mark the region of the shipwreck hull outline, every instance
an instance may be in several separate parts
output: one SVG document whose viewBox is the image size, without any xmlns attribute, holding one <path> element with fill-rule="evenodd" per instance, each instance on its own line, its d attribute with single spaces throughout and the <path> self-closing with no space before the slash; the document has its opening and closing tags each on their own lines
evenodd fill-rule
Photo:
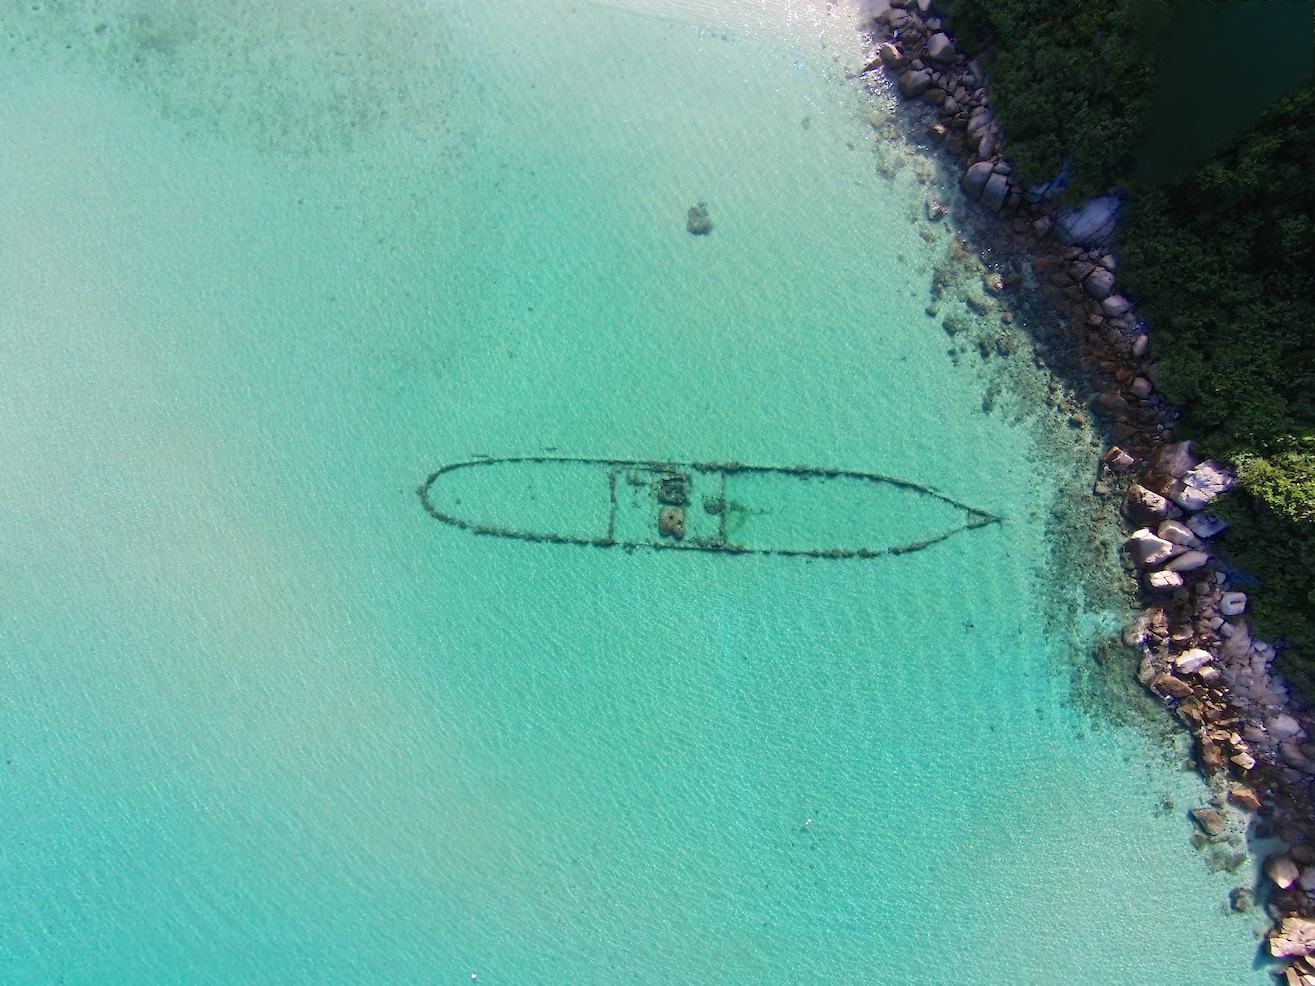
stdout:
<svg viewBox="0 0 1315 986">
<path fill-rule="evenodd" d="M 601 548 L 670 550 L 739 555 L 840 559 L 866 559 L 906 554 L 930 548 L 960 533 L 1005 522 L 1005 518 L 971 506 L 930 486 L 875 472 L 796 465 L 786 466 L 762 466 L 733 462 L 694 463 L 669 461 L 537 455 L 496 457 L 484 456 L 448 464 L 428 475 L 415 491 L 429 517 L 473 534 L 535 543 L 564 544 Z M 968 521 L 933 536 L 904 544 L 878 548 L 776 548 L 739 545 L 726 540 L 725 510 L 720 517 L 718 538 L 621 540 L 615 537 L 617 512 L 617 474 L 621 469 L 641 469 L 664 473 L 695 472 L 706 475 L 719 474 L 724 499 L 726 477 L 738 473 L 771 474 L 817 479 L 849 478 L 893 486 L 933 497 L 967 514 Z M 607 467 L 611 506 L 607 535 L 589 537 L 515 530 L 468 520 L 440 511 L 430 496 L 430 490 L 441 477 L 459 470 L 497 464 L 566 464 Z"/>
</svg>

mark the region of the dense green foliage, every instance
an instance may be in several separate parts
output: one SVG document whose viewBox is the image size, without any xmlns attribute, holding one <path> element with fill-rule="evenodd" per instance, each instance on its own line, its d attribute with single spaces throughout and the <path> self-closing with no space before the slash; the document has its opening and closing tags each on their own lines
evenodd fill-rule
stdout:
<svg viewBox="0 0 1315 986">
<path fill-rule="evenodd" d="M 1007 135 L 1010 162 L 1028 184 L 1050 180 L 1069 162 L 1069 195 L 1083 199 L 1128 176 L 1134 167 L 1144 128 L 1155 62 L 1140 40 L 1151 33 L 1142 28 L 1146 6 L 1133 0 L 1106 0 L 1100 3 L 1076 3 L 1071 0 L 955 0 L 948 21 L 963 50 L 981 52 L 981 60 L 990 77 L 992 106 Z"/>
<path fill-rule="evenodd" d="M 1226 147 L 1219 144 L 1256 116 L 1238 101 L 1268 105 L 1276 90 L 1249 83 L 1234 97 L 1199 84 L 1202 59 L 1211 75 L 1218 72 L 1217 44 L 1235 45 L 1239 23 L 1251 31 L 1277 30 L 1278 19 L 1302 12 L 1256 5 L 1148 4 L 1125 0 L 1089 4 L 1057 0 L 954 0 L 947 18 L 962 50 L 977 52 L 990 77 L 992 107 L 1004 127 L 1010 160 L 1026 182 L 1045 181 L 1067 162 L 1071 170 L 1070 198 L 1082 198 L 1115 184 L 1124 187 L 1130 211 L 1120 235 L 1120 282 L 1151 321 L 1162 390 L 1184 410 L 1183 430 L 1206 451 L 1236 464 L 1240 485 L 1220 507 L 1234 527 L 1222 542 L 1233 562 L 1259 580 L 1251 601 L 1259 633 L 1290 641 L 1287 669 L 1315 688 L 1315 276 L 1315 85 L 1281 99 Z M 1269 38 L 1269 49 L 1303 41 L 1291 30 Z M 1176 143 L 1196 149 L 1176 156 L 1165 148 Z"/>
<path fill-rule="evenodd" d="M 1315 184 L 1311 179 L 1315 148 L 1315 89 L 1309 85 L 1295 95 L 1278 103 L 1252 131 L 1194 172 L 1158 190 L 1136 197 L 1121 238 L 1122 277 L 1155 327 L 1156 354 L 1166 370 L 1163 385 L 1168 395 L 1186 407 L 1188 431 L 1213 436 L 1213 445 L 1227 454 L 1289 446 L 1285 436 L 1302 436 L 1315 420 L 1315 277 Z"/>
<path fill-rule="evenodd" d="M 1253 616 L 1258 630 L 1266 636 L 1284 638 L 1291 643 L 1283 669 L 1296 678 L 1308 693 L 1315 692 L 1315 490 L 1315 451 L 1279 453 L 1269 458 L 1244 455 L 1238 461 L 1242 490 L 1227 497 L 1219 510 L 1234 527 L 1225 540 L 1232 562 L 1246 571 L 1258 574 L 1262 588 L 1252 593 Z"/>
<path fill-rule="evenodd" d="M 1253 595 L 1259 631 L 1286 638 L 1294 643 L 1292 670 L 1315 660 L 1315 372 L 1315 185 L 1311 180 L 1311 163 L 1315 158 L 1315 86 L 1310 85 L 1276 104 L 1256 127 L 1192 173 L 1133 200 L 1132 215 L 1122 234 L 1123 278 L 1155 328 L 1155 344 L 1165 392 L 1185 409 L 1185 432 L 1198 438 L 1207 450 L 1237 463 L 1241 489 L 1223 509 L 1234 526 L 1224 543 L 1234 562 L 1260 579 L 1262 590 Z"/>
</svg>

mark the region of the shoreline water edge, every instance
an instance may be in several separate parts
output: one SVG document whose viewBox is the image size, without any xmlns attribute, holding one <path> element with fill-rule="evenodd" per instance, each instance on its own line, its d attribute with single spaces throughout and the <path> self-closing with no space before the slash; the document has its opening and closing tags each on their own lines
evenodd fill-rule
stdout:
<svg viewBox="0 0 1315 986">
<path fill-rule="evenodd" d="M 1117 258 L 1112 245 L 1120 203 L 1113 191 L 1072 209 L 1059 206 L 1057 184 L 1026 189 L 1014 179 L 1007 157 L 1007 137 L 993 117 L 986 75 L 976 61 L 959 52 L 928 0 L 894 0 L 867 23 L 872 51 L 861 78 L 886 78 L 928 121 L 930 136 L 957 167 L 961 192 L 988 211 L 1068 318 L 1064 337 L 1078 351 L 1085 382 L 1096 389 L 1091 407 L 1107 424 L 1108 447 L 1096 467 L 1095 495 L 1119 502 L 1127 527 L 1125 569 L 1138 581 L 1140 611 L 1121 633 L 1137 679 L 1194 736 L 1197 766 L 1214 792 L 1208 803 L 1191 810 L 1201 849 L 1226 839 L 1231 815 L 1257 837 L 1282 840 L 1263 865 L 1269 889 L 1268 953 L 1287 964 L 1275 967 L 1291 986 L 1315 986 L 1315 819 L 1310 808 L 1315 771 L 1315 714 L 1274 670 L 1275 647 L 1250 635 L 1247 595 L 1233 586 L 1234 575 L 1210 543 L 1227 525 L 1210 511 L 1211 502 L 1236 481 L 1228 466 L 1196 456 L 1191 442 L 1174 434 L 1177 411 L 1157 390 L 1158 376 L 1146 323 L 1116 284 Z M 1240 911 L 1254 907 L 1256 889 L 1238 886 L 1229 903 Z M 929 198 L 926 215 L 934 222 L 948 211 L 947 204 Z"/>
</svg>

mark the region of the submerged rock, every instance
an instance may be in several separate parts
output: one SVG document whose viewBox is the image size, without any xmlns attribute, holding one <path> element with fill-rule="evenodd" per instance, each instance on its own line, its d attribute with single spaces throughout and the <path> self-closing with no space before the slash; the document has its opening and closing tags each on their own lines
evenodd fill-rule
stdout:
<svg viewBox="0 0 1315 986">
<path fill-rule="evenodd" d="M 713 224 L 711 220 L 705 202 L 700 202 L 688 209 L 687 220 L 687 229 L 689 233 L 698 236 L 709 235 L 713 228 Z"/>
<path fill-rule="evenodd" d="M 1226 830 L 1227 824 L 1223 815 L 1214 808 L 1202 806 L 1194 809 L 1189 813 L 1207 835 L 1214 837 L 1221 835 Z"/>
<path fill-rule="evenodd" d="M 662 536 L 678 539 L 683 539 L 685 532 L 685 515 L 683 507 L 663 507 L 659 512 L 659 530 Z"/>
<path fill-rule="evenodd" d="M 1228 797 L 1231 802 L 1249 811 L 1256 812 L 1260 811 L 1262 806 L 1259 797 L 1253 789 L 1245 785 L 1235 783 L 1229 786 Z"/>
<path fill-rule="evenodd" d="M 1244 913 L 1251 910 L 1255 902 L 1255 894 L 1251 888 L 1243 886 L 1233 887 L 1229 894 L 1230 906 L 1235 911 Z"/>
</svg>

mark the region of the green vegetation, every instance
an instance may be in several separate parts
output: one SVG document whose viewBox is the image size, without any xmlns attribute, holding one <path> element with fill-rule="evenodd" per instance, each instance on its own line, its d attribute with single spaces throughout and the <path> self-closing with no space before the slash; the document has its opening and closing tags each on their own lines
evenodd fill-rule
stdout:
<svg viewBox="0 0 1315 986">
<path fill-rule="evenodd" d="M 1212 32 L 1234 45 L 1240 22 L 1267 38 L 1266 47 L 1276 51 L 1285 37 L 1309 52 L 1311 21 L 1307 4 L 1146 4 L 1124 0 L 1077 5 L 1064 0 L 955 0 L 948 21 L 964 51 L 977 51 L 990 77 L 993 108 L 1005 129 L 1008 155 L 1026 181 L 1044 180 L 1068 162 L 1072 197 L 1081 198 L 1117 183 L 1125 188 L 1129 214 L 1120 235 L 1120 280 L 1154 327 L 1154 349 L 1164 392 L 1184 410 L 1183 430 L 1205 451 L 1237 465 L 1240 485 L 1219 507 L 1233 526 L 1221 543 L 1233 562 L 1260 582 L 1251 594 L 1258 633 L 1289 640 L 1286 670 L 1310 688 L 1315 685 L 1315 276 L 1315 90 L 1306 61 L 1304 87 L 1276 101 L 1263 82 L 1234 86 L 1269 106 L 1262 116 L 1242 105 L 1246 98 L 1193 84 L 1190 60 L 1208 48 Z M 1305 30 L 1281 32 L 1267 17 L 1291 18 Z M 1191 155 L 1164 151 L 1175 142 L 1194 145 Z M 1216 133 L 1202 133 L 1201 120 L 1215 124 Z M 1188 33 L 1194 43 L 1169 50 Z M 1166 102 L 1181 112 L 1165 115 Z"/>
<path fill-rule="evenodd" d="M 1263 589 L 1252 594 L 1253 617 L 1259 632 L 1291 641 L 1283 669 L 1309 694 L 1315 694 L 1315 487 L 1315 451 L 1280 452 L 1268 458 L 1243 454 L 1238 460 L 1241 490 L 1228 496 L 1219 510 L 1234 528 L 1225 541 L 1232 561 L 1245 571 L 1257 574 Z"/>
<path fill-rule="evenodd" d="M 1151 16 L 1137 0 L 1109 0 L 1099 3 L 1075 3 L 1070 0 L 955 0 L 949 15 L 950 26 L 964 50 L 982 52 L 980 59 L 990 78 L 992 108 L 1008 136 L 1010 162 L 1028 184 L 1046 182 L 1070 162 L 1069 196 L 1084 199 L 1129 176 L 1134 168 L 1148 110 L 1155 61 L 1138 39 L 1154 35 L 1140 26 Z"/>
<path fill-rule="evenodd" d="M 1315 87 L 1309 86 L 1276 104 L 1254 129 L 1195 171 L 1161 189 L 1136 196 L 1121 238 L 1122 277 L 1155 328 L 1156 353 L 1165 368 L 1165 393 L 1186 407 L 1188 432 L 1210 436 L 1215 449 L 1228 455 L 1290 447 L 1289 436 L 1302 437 L 1315 419 L 1315 278 L 1315 184 L 1311 180 L 1311 163 L 1315 150 Z"/>
<path fill-rule="evenodd" d="M 1121 241 L 1124 282 L 1151 321 L 1166 394 L 1185 409 L 1184 432 L 1197 438 L 1204 449 L 1236 463 L 1241 487 L 1221 508 L 1234 528 L 1222 543 L 1234 562 L 1260 579 L 1261 591 L 1254 593 L 1254 614 L 1259 632 L 1291 640 L 1289 671 L 1315 682 L 1315 412 L 1315 208 L 1315 186 L 1310 179 L 1310 162 L 1315 159 L 1315 85 L 1275 104 L 1257 126 L 1193 172 L 1154 191 L 1136 195 Z"/>
</svg>

